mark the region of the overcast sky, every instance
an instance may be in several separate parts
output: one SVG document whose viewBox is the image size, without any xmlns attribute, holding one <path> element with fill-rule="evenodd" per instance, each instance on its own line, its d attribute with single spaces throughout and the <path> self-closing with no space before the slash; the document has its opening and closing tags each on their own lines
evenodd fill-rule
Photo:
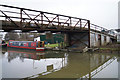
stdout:
<svg viewBox="0 0 120 80">
<path fill-rule="evenodd" d="M 120 0 L 0 0 L 0 4 L 2 4 L 14 6 L 20 7 L 33 9 L 42 11 L 54 13 L 59 14 L 71 16 L 80 18 L 89 19 L 91 22 L 92 23 L 108 29 L 113 29 L 118 28 L 118 1 L 120 1 Z"/>
</svg>

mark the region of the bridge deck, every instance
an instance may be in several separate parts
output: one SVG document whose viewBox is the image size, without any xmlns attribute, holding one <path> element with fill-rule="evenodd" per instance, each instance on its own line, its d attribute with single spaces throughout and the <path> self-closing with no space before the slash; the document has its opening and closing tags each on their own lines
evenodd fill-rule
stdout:
<svg viewBox="0 0 120 80">
<path fill-rule="evenodd" d="M 27 25 L 27 26 L 20 28 L 22 27 L 15 26 L 18 24 L 19 24 L 21 23 L 16 21 L 15 23 L 17 24 L 16 25 L 10 22 L 11 21 L 8 21 L 0 20 L 2 23 L 2 30 L 7 31 L 5 32 L 10 32 L 12 30 L 22 30 L 20 31 L 25 32 L 37 30 L 39 32 L 49 31 L 54 32 L 88 32 L 88 29 L 86 28 L 73 27 L 69 26 L 70 27 L 66 26 L 62 26 L 62 25 L 58 27 L 57 25 L 49 25 L 48 27 L 48 24 L 41 24 L 43 25 L 39 24 L 38 23 L 39 27 L 37 27 L 34 23 L 30 23 L 32 24 L 27 23 L 25 23 L 30 25 Z"/>
<path fill-rule="evenodd" d="M 52 32 L 65 32 L 63 33 L 67 32 L 65 33 L 73 32 L 77 32 L 75 33 L 79 32 L 77 33 L 82 32 L 89 32 L 88 28 L 81 27 L 80 29 L 80 27 L 76 27 L 68 26 L 59 25 L 59 28 L 58 25 L 53 25 L 43 24 L 39 24 L 38 23 L 39 27 L 35 25 L 37 24 L 31 23 L 24 23 L 22 24 L 27 24 L 29 24 L 25 26 L 25 25 L 24 26 L 23 28 L 22 28 L 18 26 L 15 26 L 20 24 L 21 23 L 17 21 L 13 21 L 15 22 L 15 24 L 11 23 L 11 21 L 0 20 L 1 23 L 2 21 L 2 30 L 4 30 L 6 32 L 10 32 L 12 30 L 21 30 L 23 32 L 34 31 L 35 30 L 39 32 L 51 31 Z M 110 36 L 110 37 L 115 39 L 115 37 L 111 35 L 106 32 L 102 32 L 101 30 L 90 29 L 90 31 L 91 31 L 103 34 Z"/>
</svg>

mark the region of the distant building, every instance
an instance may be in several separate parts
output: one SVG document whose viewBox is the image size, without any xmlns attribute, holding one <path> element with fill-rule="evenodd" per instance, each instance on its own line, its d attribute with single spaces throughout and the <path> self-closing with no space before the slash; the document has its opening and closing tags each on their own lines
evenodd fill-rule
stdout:
<svg viewBox="0 0 120 80">
<path fill-rule="evenodd" d="M 109 34 L 115 36 L 117 36 L 117 31 L 116 33 L 115 29 L 112 29 L 107 31 L 108 33 Z"/>
<path fill-rule="evenodd" d="M 45 44 L 49 43 L 52 44 L 64 42 L 64 35 L 62 34 L 48 34 L 44 35 L 40 35 L 40 41 L 45 41 Z"/>
<path fill-rule="evenodd" d="M 40 41 L 40 37 L 36 37 L 38 38 L 34 38 L 34 41 Z"/>
<path fill-rule="evenodd" d="M 118 3 L 118 29 L 120 29 L 120 0 Z M 120 32 L 118 32 L 117 38 L 117 42 L 120 42 Z"/>
<path fill-rule="evenodd" d="M 117 42 L 120 42 L 120 32 L 118 32 L 117 38 Z"/>
<path fill-rule="evenodd" d="M 3 35 L 0 31 L 0 43 L 1 43 L 3 39 Z"/>
</svg>

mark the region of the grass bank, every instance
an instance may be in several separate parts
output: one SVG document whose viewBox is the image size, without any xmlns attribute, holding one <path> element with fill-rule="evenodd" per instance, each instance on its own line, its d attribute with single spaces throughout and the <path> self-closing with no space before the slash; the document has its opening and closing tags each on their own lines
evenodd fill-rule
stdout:
<svg viewBox="0 0 120 80">
<path fill-rule="evenodd" d="M 101 50 L 111 50 L 115 51 L 116 50 L 120 50 L 119 48 L 98 48 Z"/>
<path fill-rule="evenodd" d="M 58 42 L 57 44 L 48 44 L 50 45 L 46 44 L 45 47 L 52 47 L 50 48 L 58 47 L 59 46 Z"/>
<path fill-rule="evenodd" d="M 104 53 L 102 52 L 109 53 L 120 53 L 120 44 L 118 43 L 112 43 L 114 44 L 110 44 L 105 46 L 100 47 L 98 51 L 99 52 Z"/>
</svg>

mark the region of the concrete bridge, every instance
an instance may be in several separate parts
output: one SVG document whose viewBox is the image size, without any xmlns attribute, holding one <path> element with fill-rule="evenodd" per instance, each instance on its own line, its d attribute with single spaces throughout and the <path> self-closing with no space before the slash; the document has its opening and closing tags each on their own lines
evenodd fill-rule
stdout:
<svg viewBox="0 0 120 80">
<path fill-rule="evenodd" d="M 99 46 L 104 45 L 115 40 L 116 40 L 116 36 L 114 35 L 109 34 L 109 30 L 106 29 L 102 27 L 90 23 L 90 20 L 74 17 L 58 14 L 51 13 L 35 10 L 23 8 L 16 7 L 12 6 L 4 5 L 0 5 L 3 8 L 0 11 L 0 21 L 2 26 L 2 30 L 4 30 L 4 32 L 9 32 L 13 30 L 21 30 L 23 32 L 27 32 L 37 30 L 35 31 L 40 32 L 51 31 L 52 33 L 55 32 L 60 32 L 64 34 L 65 34 L 65 42 L 70 44 L 68 45 L 72 47 L 73 48 L 85 48 L 86 46 L 90 48 L 91 47 Z"/>
</svg>

